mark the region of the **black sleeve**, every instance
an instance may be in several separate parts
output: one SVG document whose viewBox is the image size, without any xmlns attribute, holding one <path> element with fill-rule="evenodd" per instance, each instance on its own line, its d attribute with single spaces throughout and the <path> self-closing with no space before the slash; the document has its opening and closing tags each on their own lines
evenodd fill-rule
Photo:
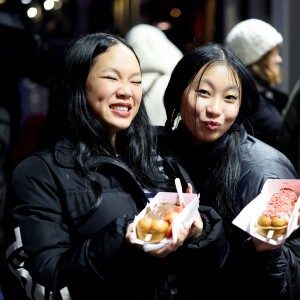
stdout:
<svg viewBox="0 0 300 300">
<path fill-rule="evenodd" d="M 24 289 L 28 298 L 35 299 L 62 299 L 64 295 L 73 299 L 88 299 L 93 290 L 101 291 L 106 277 L 110 261 L 124 249 L 125 231 L 130 220 L 125 216 L 115 219 L 94 236 L 80 242 L 71 242 L 71 229 L 66 218 L 63 213 L 61 195 L 57 192 L 55 181 L 46 163 L 37 157 L 26 160 L 15 170 L 12 181 L 12 188 L 7 199 L 7 212 L 10 217 L 5 228 L 7 249 L 6 254 L 10 270 L 20 282 Z"/>
<path fill-rule="evenodd" d="M 244 243 L 244 260 L 243 265 L 248 265 L 249 273 L 255 277 L 255 283 L 258 289 L 260 284 L 262 290 L 267 290 L 270 297 L 281 297 L 285 299 L 300 299 L 300 233 L 299 229 L 279 248 L 274 250 L 261 252 L 255 252 L 255 250 L 251 238 L 247 239 Z"/>
<path fill-rule="evenodd" d="M 204 206 L 199 206 L 200 215 L 203 221 L 204 229 L 202 234 L 197 240 L 191 241 L 187 241 L 175 252 L 170 255 L 171 262 L 170 264 L 177 276 L 178 289 L 185 299 L 196 299 L 198 294 L 206 299 L 219 299 L 222 295 L 219 286 L 220 282 L 222 282 L 223 268 L 226 264 L 229 252 L 229 245 L 224 230 L 222 221 L 218 214 L 212 208 Z"/>
</svg>

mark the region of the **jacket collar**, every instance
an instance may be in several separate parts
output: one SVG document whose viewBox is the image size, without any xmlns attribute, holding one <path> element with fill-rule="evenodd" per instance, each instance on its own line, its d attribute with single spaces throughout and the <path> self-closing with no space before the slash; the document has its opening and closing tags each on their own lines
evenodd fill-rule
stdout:
<svg viewBox="0 0 300 300">
<path fill-rule="evenodd" d="M 74 168 L 75 164 L 74 165 L 73 155 L 74 154 L 72 154 L 75 148 L 75 146 L 69 139 L 65 138 L 63 138 L 56 143 L 54 149 L 54 156 L 55 160 L 58 164 L 63 166 L 66 167 Z"/>
<path fill-rule="evenodd" d="M 57 163 L 62 166 L 70 168 L 75 168 L 75 165 L 73 157 L 73 152 L 75 148 L 75 144 L 70 140 L 67 138 L 63 138 L 56 143 L 54 149 L 54 158 Z M 85 163 L 87 163 L 89 168 L 95 168 L 99 166 L 101 164 L 107 162 L 114 163 L 117 161 L 105 153 L 103 152 L 102 154 L 92 158 Z"/>
<path fill-rule="evenodd" d="M 175 156 L 183 157 L 198 158 L 202 161 L 206 161 L 209 165 L 213 161 L 217 160 L 224 152 L 227 147 L 229 136 L 226 132 L 222 137 L 217 140 L 213 142 L 207 143 L 198 147 L 194 147 L 193 143 L 192 136 L 185 126 L 182 123 L 175 132 L 169 141 L 168 150 L 168 155 Z M 247 134 L 243 126 L 244 125 L 240 125 L 238 131 L 241 144 L 247 139 Z M 178 143 L 178 140 L 182 142 Z"/>
<path fill-rule="evenodd" d="M 229 136 L 230 135 L 226 132 L 222 137 L 215 141 L 210 143 L 206 143 L 202 146 L 197 149 L 196 147 L 195 150 L 197 156 L 201 155 L 204 158 L 199 158 L 203 161 L 205 161 L 209 164 L 210 162 L 218 160 L 223 154 L 226 150 L 228 146 Z M 247 137 L 247 133 L 243 126 L 242 124 L 238 129 L 240 145 L 245 141 Z"/>
</svg>

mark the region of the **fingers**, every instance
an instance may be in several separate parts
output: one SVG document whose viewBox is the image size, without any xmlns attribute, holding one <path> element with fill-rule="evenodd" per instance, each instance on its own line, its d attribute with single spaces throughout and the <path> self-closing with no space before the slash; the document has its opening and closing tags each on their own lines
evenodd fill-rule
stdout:
<svg viewBox="0 0 300 300">
<path fill-rule="evenodd" d="M 190 226 L 184 226 L 183 223 L 181 227 L 180 227 L 176 243 L 172 242 L 167 243 L 166 245 L 159 249 L 149 252 L 151 255 L 162 258 L 166 256 L 170 253 L 175 251 L 182 245 L 186 238 L 189 232 L 190 228 Z"/>
<path fill-rule="evenodd" d="M 167 244 L 163 247 L 157 250 L 156 250 L 149 252 L 152 256 L 163 258 L 167 256 L 170 253 L 174 251 L 175 251 L 174 248 L 174 244 L 171 242 Z"/>
<path fill-rule="evenodd" d="M 193 227 L 197 229 L 197 230 L 201 230 L 202 232 L 203 228 L 203 223 L 201 219 L 196 219 L 193 224 Z"/>
<path fill-rule="evenodd" d="M 157 250 L 156 250 L 149 252 L 152 255 L 157 257 L 161 257 L 161 258 L 165 257 L 170 253 L 175 251 L 182 245 L 182 241 L 181 243 L 175 242 L 177 243 L 169 242 L 163 247 Z"/>
<path fill-rule="evenodd" d="M 186 193 L 193 193 L 192 187 L 190 183 L 188 183 L 188 186 L 186 190 Z"/>
<path fill-rule="evenodd" d="M 195 240 L 196 239 L 202 234 L 203 230 L 203 222 L 199 212 L 198 212 L 197 216 L 191 227 L 191 228 L 188 234 L 187 239 L 191 240 Z"/>
<path fill-rule="evenodd" d="M 130 223 L 127 228 L 125 236 L 126 241 L 128 241 L 128 242 L 132 243 L 134 238 L 133 235 L 133 223 Z"/>
<path fill-rule="evenodd" d="M 266 243 L 252 236 L 252 241 L 256 252 L 260 252 L 273 250 L 281 247 L 282 245 L 283 244 L 276 245 L 272 245 L 268 243 Z"/>
<path fill-rule="evenodd" d="M 199 212 L 198 210 L 197 216 L 195 220 L 192 225 L 192 229 L 194 227 L 198 229 L 203 230 L 203 222 Z"/>
<path fill-rule="evenodd" d="M 179 245 L 181 246 L 186 238 L 191 228 L 191 226 L 186 226 L 188 225 L 181 224 L 181 226 L 180 226 L 177 238 L 177 243 L 181 244 Z"/>
</svg>

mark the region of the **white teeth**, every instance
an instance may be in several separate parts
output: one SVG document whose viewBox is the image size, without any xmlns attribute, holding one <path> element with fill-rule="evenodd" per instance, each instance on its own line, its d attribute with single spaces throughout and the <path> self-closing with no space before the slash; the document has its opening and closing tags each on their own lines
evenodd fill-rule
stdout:
<svg viewBox="0 0 300 300">
<path fill-rule="evenodd" d="M 122 111 L 127 111 L 130 109 L 128 107 L 120 106 L 113 106 L 110 108 Z"/>
</svg>

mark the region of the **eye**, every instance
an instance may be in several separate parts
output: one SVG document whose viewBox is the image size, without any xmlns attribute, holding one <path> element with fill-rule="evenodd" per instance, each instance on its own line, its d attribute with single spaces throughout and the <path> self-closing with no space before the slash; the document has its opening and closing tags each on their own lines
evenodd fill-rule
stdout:
<svg viewBox="0 0 300 300">
<path fill-rule="evenodd" d="M 232 102 L 236 101 L 238 98 L 237 96 L 233 95 L 227 95 L 225 98 L 227 101 Z"/>
<path fill-rule="evenodd" d="M 133 84 L 137 85 L 141 85 L 142 83 L 142 81 L 140 80 L 138 81 L 132 81 Z"/>
<path fill-rule="evenodd" d="M 110 76 L 105 76 L 104 78 L 111 80 L 118 80 L 114 77 Z"/>
<path fill-rule="evenodd" d="M 198 93 L 196 94 L 203 97 L 204 96 L 209 96 L 210 95 L 208 91 L 203 89 L 200 89 L 196 91 Z"/>
</svg>

